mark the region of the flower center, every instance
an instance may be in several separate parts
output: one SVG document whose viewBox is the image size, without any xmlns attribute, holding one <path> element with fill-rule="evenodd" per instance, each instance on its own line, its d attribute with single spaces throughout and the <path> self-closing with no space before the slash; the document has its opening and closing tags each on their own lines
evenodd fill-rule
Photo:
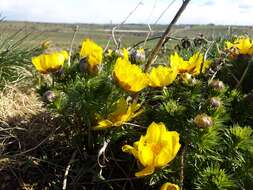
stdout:
<svg viewBox="0 0 253 190">
<path fill-rule="evenodd" d="M 152 145 L 152 150 L 155 154 L 159 154 L 160 150 L 161 152 L 162 147 L 163 147 L 161 143 L 156 144 Z"/>
</svg>

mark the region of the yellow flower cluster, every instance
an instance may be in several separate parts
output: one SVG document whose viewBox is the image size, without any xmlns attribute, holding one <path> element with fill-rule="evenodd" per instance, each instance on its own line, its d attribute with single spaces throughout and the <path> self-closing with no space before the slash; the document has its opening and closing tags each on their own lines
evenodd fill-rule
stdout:
<svg viewBox="0 0 253 190">
<path fill-rule="evenodd" d="M 183 58 L 176 53 L 175 54 L 170 56 L 170 65 L 172 69 L 177 69 L 179 74 L 182 74 L 187 73 L 192 75 L 195 76 L 200 74 L 202 68 L 202 73 L 205 73 L 206 69 L 212 64 L 211 60 L 204 60 L 204 56 L 200 52 L 196 52 L 188 61 L 183 59 Z"/>
<path fill-rule="evenodd" d="M 115 79 L 122 88 L 127 91 L 135 93 L 140 91 L 146 87 L 148 86 L 153 87 L 162 87 L 170 85 L 176 78 L 177 74 L 177 69 L 168 68 L 167 66 L 159 66 L 156 68 L 152 68 L 150 72 L 151 73 L 144 73 L 140 67 L 140 66 L 133 64 L 127 59 L 125 57 L 123 58 L 118 58 L 114 68 L 114 70 L 113 74 Z"/>
<path fill-rule="evenodd" d="M 251 39 L 247 37 L 243 36 L 234 40 L 234 42 L 232 42 L 226 41 L 225 43 L 226 47 L 224 48 L 229 51 L 231 59 L 232 58 L 234 58 L 238 56 L 239 54 L 244 55 L 252 55 L 253 53 L 253 43 Z"/>
<path fill-rule="evenodd" d="M 211 60 L 204 60 L 204 56 L 200 52 L 196 52 L 189 60 L 185 60 L 176 53 L 170 56 L 170 67 L 164 66 L 153 67 L 149 73 L 143 73 L 142 69 L 138 66 L 130 63 L 128 56 L 124 56 L 124 58 L 118 58 L 114 70 L 114 77 L 121 87 L 127 91 L 132 92 L 138 92 L 148 86 L 153 87 L 164 87 L 169 85 L 173 83 L 177 76 L 177 74 L 189 74 L 195 76 L 200 74 L 200 72 L 205 73 L 212 63 Z"/>
<path fill-rule="evenodd" d="M 66 51 L 54 51 L 56 52 L 42 54 L 36 57 L 34 57 L 32 58 L 32 62 L 37 70 L 41 73 L 46 74 L 52 72 L 54 72 L 60 69 L 63 65 L 65 61 L 66 60 L 67 60 L 69 55 L 68 54 Z"/>
<path fill-rule="evenodd" d="M 94 72 L 92 71 L 96 70 L 97 65 L 101 64 L 102 63 L 103 53 L 103 49 L 98 45 L 96 43 L 89 39 L 85 39 L 82 44 L 82 46 L 80 50 L 80 58 L 86 58 L 87 60 L 88 65 L 88 69 L 90 72 Z"/>
<path fill-rule="evenodd" d="M 147 132 L 145 136 L 141 136 L 140 140 L 134 143 L 134 146 L 126 145 L 122 147 L 123 152 L 127 152 L 133 154 L 134 157 L 141 163 L 144 168 L 140 171 L 134 174 L 138 177 L 145 176 L 152 174 L 156 168 L 161 168 L 165 166 L 174 159 L 181 146 L 179 142 L 179 134 L 175 131 L 168 131 L 163 123 L 157 123 L 153 122 L 148 126 Z"/>
<path fill-rule="evenodd" d="M 143 110 L 139 108 L 141 107 L 140 104 L 134 103 L 128 105 L 126 100 L 124 98 L 120 98 L 117 102 L 116 106 L 116 110 L 107 117 L 109 118 L 99 121 L 97 126 L 93 129 L 105 129 L 110 128 L 115 126 L 119 126 L 129 121 L 137 116 L 142 113 Z"/>
</svg>

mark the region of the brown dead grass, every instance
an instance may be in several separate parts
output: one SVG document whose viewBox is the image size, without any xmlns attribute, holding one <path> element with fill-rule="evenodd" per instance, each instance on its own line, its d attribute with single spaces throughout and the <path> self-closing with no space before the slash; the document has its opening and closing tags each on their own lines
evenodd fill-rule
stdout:
<svg viewBox="0 0 253 190">
<path fill-rule="evenodd" d="M 43 104 L 42 102 L 36 93 L 34 89 L 25 88 L 19 87 L 13 85 L 13 86 L 6 86 L 2 92 L 0 92 L 0 121 L 2 122 L 6 122 L 6 121 L 11 119 L 12 118 L 22 118 L 25 120 L 29 119 L 32 116 L 44 111 Z M 25 89 L 27 90 L 22 90 Z"/>
</svg>

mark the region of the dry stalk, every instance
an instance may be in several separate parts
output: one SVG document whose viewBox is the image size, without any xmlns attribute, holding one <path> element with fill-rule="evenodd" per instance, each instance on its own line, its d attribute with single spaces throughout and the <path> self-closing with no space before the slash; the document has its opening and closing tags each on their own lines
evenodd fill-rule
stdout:
<svg viewBox="0 0 253 190">
<path fill-rule="evenodd" d="M 114 27 L 113 26 L 112 33 L 112 37 L 114 42 L 116 46 L 116 49 L 120 48 L 119 47 L 119 45 L 115 37 L 115 33 L 116 29 L 120 27 L 121 25 L 125 24 L 128 19 L 137 9 L 140 5 L 144 5 L 143 4 L 141 0 L 134 9 L 134 10 L 131 11 L 125 19 L 126 20 L 124 20 L 119 24 Z"/>
<path fill-rule="evenodd" d="M 166 42 L 167 37 L 169 34 L 173 25 L 177 22 L 178 19 L 181 15 L 187 6 L 190 1 L 191 0 L 184 0 L 181 6 L 175 16 L 171 22 L 168 26 L 166 30 L 163 34 L 162 36 L 155 47 L 152 51 L 149 57 L 146 65 L 145 66 L 144 71 L 147 72 L 149 67 L 154 63 L 161 48 Z"/>
<path fill-rule="evenodd" d="M 79 29 L 79 25 L 76 25 L 74 29 L 73 37 L 72 38 L 69 52 L 68 65 L 69 66 L 70 66 L 70 62 L 72 53 L 73 46 L 76 34 L 77 33 Z"/>
<path fill-rule="evenodd" d="M 252 63 L 252 61 L 250 61 L 244 71 L 242 76 L 236 86 L 237 90 L 238 89 L 244 80 L 244 78 L 245 78 Z"/>
<path fill-rule="evenodd" d="M 67 186 L 67 179 L 70 168 L 72 163 L 73 163 L 77 153 L 77 151 L 74 151 L 68 164 L 65 171 L 64 177 L 62 190 L 66 190 Z"/>
</svg>

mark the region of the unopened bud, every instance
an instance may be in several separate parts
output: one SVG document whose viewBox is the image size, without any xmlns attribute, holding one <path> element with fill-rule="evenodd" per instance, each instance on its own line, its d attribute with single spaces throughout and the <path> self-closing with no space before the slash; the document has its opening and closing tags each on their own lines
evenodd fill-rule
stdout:
<svg viewBox="0 0 253 190">
<path fill-rule="evenodd" d="M 219 108 L 221 105 L 221 100 L 220 102 L 219 98 L 215 97 L 213 97 L 210 99 L 210 103 L 211 107 L 215 108 Z"/>
<path fill-rule="evenodd" d="M 143 63 L 145 60 L 145 52 L 143 48 L 138 48 L 140 49 L 134 50 L 131 54 L 131 58 L 137 63 Z"/>
<path fill-rule="evenodd" d="M 77 32 L 79 29 L 79 25 L 77 25 L 74 27 L 74 31 Z"/>
<path fill-rule="evenodd" d="M 85 73 L 94 74 L 98 73 L 99 70 L 98 65 L 93 65 L 91 66 L 88 62 L 87 58 L 82 58 L 80 61 L 79 68 L 81 73 Z"/>
<path fill-rule="evenodd" d="M 200 46 L 206 43 L 205 38 L 204 40 L 204 35 L 202 33 L 198 34 L 198 35 L 194 40 L 194 45 L 196 46 Z"/>
<path fill-rule="evenodd" d="M 44 102 L 45 101 L 49 103 L 52 103 L 56 98 L 56 96 L 54 92 L 50 90 L 46 91 L 43 95 Z"/>
<path fill-rule="evenodd" d="M 213 125 L 213 121 L 211 117 L 206 115 L 207 114 L 201 114 L 197 115 L 194 119 L 194 123 L 195 123 L 197 127 L 201 128 L 205 128 L 210 127 Z"/>
<path fill-rule="evenodd" d="M 181 43 L 182 47 L 186 49 L 190 47 L 191 45 L 191 43 L 188 38 L 183 38 L 181 41 Z"/>
<path fill-rule="evenodd" d="M 43 42 L 42 42 L 41 46 L 43 50 L 44 49 L 45 50 L 50 48 L 50 46 L 51 48 L 53 43 L 51 42 L 53 41 L 47 40 Z"/>
<path fill-rule="evenodd" d="M 210 85 L 214 90 L 219 91 L 223 91 L 225 88 L 224 83 L 222 81 L 218 80 L 213 80 L 210 84 Z"/>
<path fill-rule="evenodd" d="M 88 65 L 87 58 L 82 58 L 79 63 L 79 68 L 81 73 L 83 73 L 87 72 L 88 68 Z"/>
</svg>

